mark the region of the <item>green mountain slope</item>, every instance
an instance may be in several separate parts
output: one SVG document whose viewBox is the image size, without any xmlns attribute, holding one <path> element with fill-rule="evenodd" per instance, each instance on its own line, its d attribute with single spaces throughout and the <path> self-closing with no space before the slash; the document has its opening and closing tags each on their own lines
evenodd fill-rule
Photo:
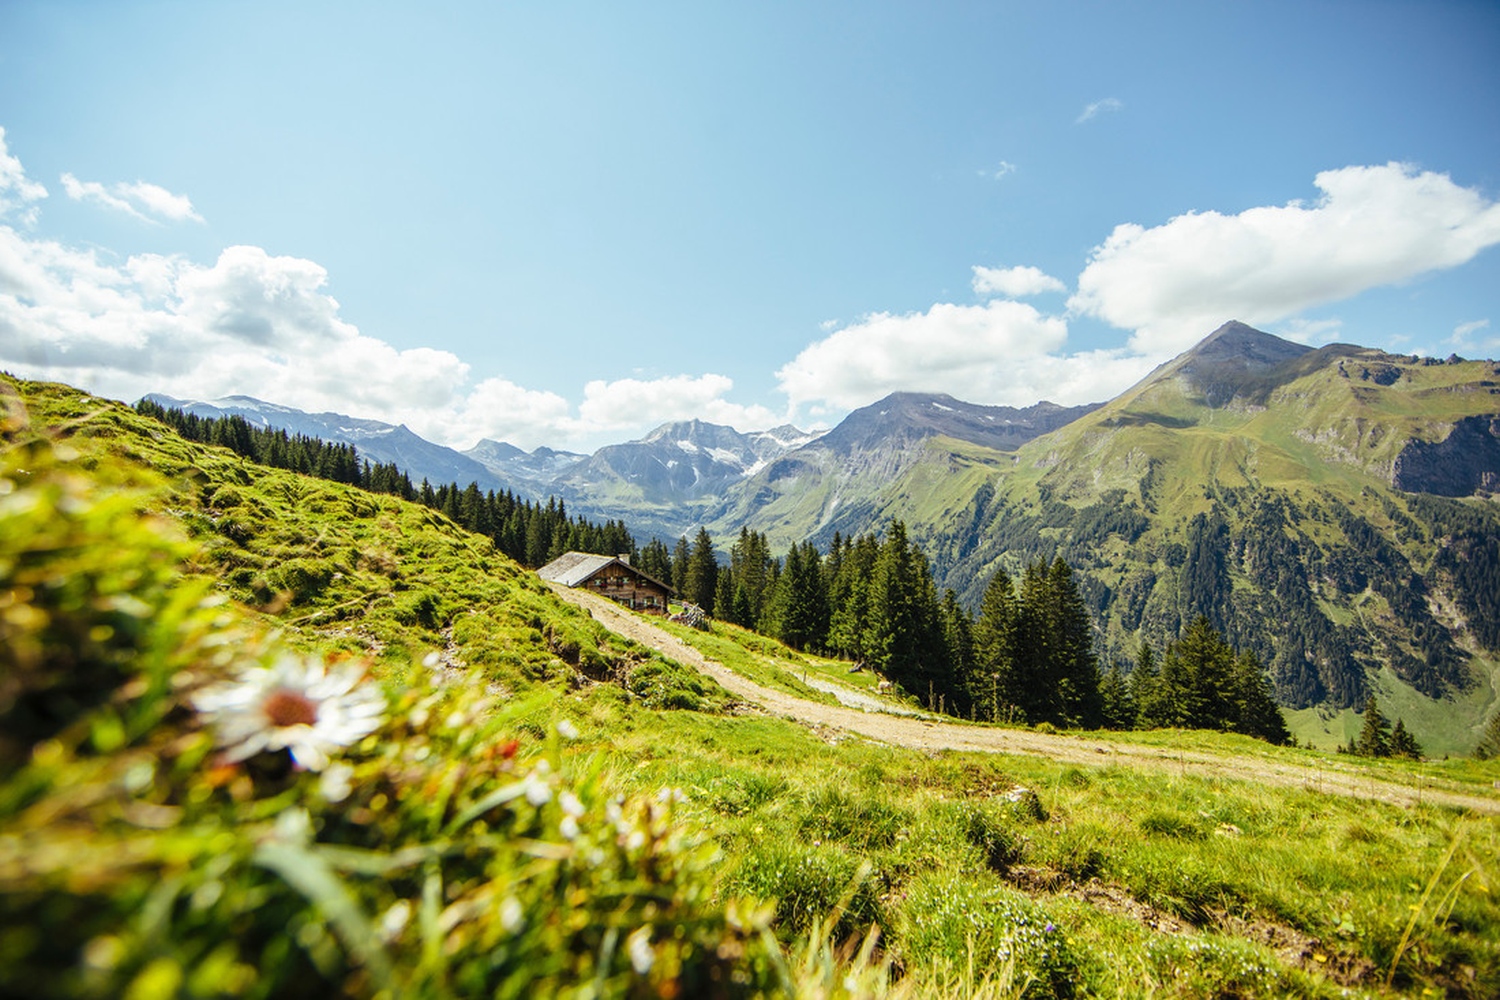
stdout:
<svg viewBox="0 0 1500 1000">
<path fill-rule="evenodd" d="M 1466 751 L 1473 746 L 1500 682 L 1500 508 L 1489 493 L 1500 483 L 1500 370 L 1493 362 L 1421 359 L 1339 344 L 1312 350 L 1237 324 L 1229 324 L 1118 398 L 1010 451 L 943 436 L 906 444 L 899 465 L 842 457 L 742 501 L 720 531 L 747 524 L 778 541 L 880 530 L 898 516 L 933 561 L 936 577 L 974 608 L 997 566 L 1017 573 L 1028 561 L 1061 555 L 1074 567 L 1100 628 L 1098 641 L 1108 657 L 1132 660 L 1141 640 L 1161 645 L 1202 612 L 1238 647 L 1255 650 L 1267 665 L 1298 736 L 1330 746 L 1348 740 L 1356 708 L 1373 692 L 1396 709 L 1432 752 Z"/>
<path fill-rule="evenodd" d="M 1467 470 L 1431 461 L 1428 454 L 1455 431 L 1500 412 L 1493 362 L 1437 363 L 1342 345 L 1311 351 L 1233 324 L 1104 407 L 1021 448 L 954 514 L 933 516 L 930 491 L 919 485 L 911 512 L 930 512 L 912 532 L 933 555 L 944 582 L 975 602 L 993 569 L 1059 553 L 1079 571 L 1110 655 L 1129 658 L 1141 638 L 1160 644 L 1198 614 L 1206 614 L 1238 647 L 1256 649 L 1268 665 L 1280 700 L 1291 709 L 1323 709 L 1329 725 L 1306 713 L 1297 719 L 1303 737 L 1343 740 L 1346 720 L 1330 714 L 1360 704 L 1372 690 L 1422 717 L 1416 724 L 1432 750 L 1468 749 L 1494 699 L 1500 648 L 1500 508 L 1490 496 L 1446 497 L 1416 491 L 1466 481 L 1472 494 L 1496 471 L 1473 453 Z"/>
</svg>

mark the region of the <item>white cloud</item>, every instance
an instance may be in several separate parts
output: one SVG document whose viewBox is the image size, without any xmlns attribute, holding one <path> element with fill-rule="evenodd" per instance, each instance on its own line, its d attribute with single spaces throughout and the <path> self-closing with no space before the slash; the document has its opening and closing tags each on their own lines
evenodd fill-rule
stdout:
<svg viewBox="0 0 1500 1000">
<path fill-rule="evenodd" d="M 970 400 L 997 401 L 1014 397 L 1016 371 L 1062 346 L 1068 333 L 1063 319 L 1043 315 L 1027 304 L 999 299 L 978 307 L 940 303 L 921 313 L 901 315 L 875 313 L 808 346 L 776 373 L 793 409 L 809 403 L 849 408 L 865 405 L 895 390 L 942 391 Z"/>
<path fill-rule="evenodd" d="M 1323 345 L 1335 342 L 1342 333 L 1343 321 L 1339 319 L 1310 320 L 1294 318 L 1279 326 L 1273 331 L 1276 335 L 1295 342 L 1307 345 Z"/>
<path fill-rule="evenodd" d="M 995 180 L 1000 180 L 1011 174 L 1016 172 L 1018 168 L 1015 164 L 1002 160 L 994 170 L 990 170 L 980 171 L 980 176 Z"/>
<path fill-rule="evenodd" d="M 1134 332 L 1130 346 L 1142 354 L 1183 350 L 1228 319 L 1262 325 L 1381 286 L 1461 264 L 1500 241 L 1500 205 L 1440 174 L 1393 163 L 1384 166 L 1352 167 L 1318 173 L 1314 183 L 1324 194 L 1312 207 L 1293 200 L 1285 206 L 1252 208 L 1232 217 L 1213 212 L 1188 213 L 1151 229 L 1131 224 L 1120 225 L 1092 254 L 1068 307 L 1076 313 L 1092 315 Z"/>
<path fill-rule="evenodd" d="M 1116 112 L 1122 110 L 1124 105 L 1118 98 L 1108 97 L 1101 100 L 1088 104 L 1075 120 L 1075 124 L 1082 124 L 1091 120 L 1102 112 Z"/>
<path fill-rule="evenodd" d="M 27 178 L 19 159 L 9 153 L 5 137 L 5 129 L 0 126 L 0 218 L 14 212 L 24 225 L 32 225 L 36 221 L 38 209 L 33 203 L 48 196 L 48 192 L 44 186 Z"/>
<path fill-rule="evenodd" d="M 470 367 L 451 352 L 422 347 L 403 350 L 364 334 L 340 316 L 339 303 L 326 293 L 327 271 L 312 260 L 272 255 L 255 246 L 230 246 L 208 267 L 175 256 L 139 255 L 115 265 L 93 250 L 75 249 L 0 225 L 0 363 L 21 376 L 58 380 L 126 401 L 155 390 L 186 398 L 212 398 L 241 393 L 312 411 L 331 411 L 404 423 L 422 436 L 463 448 L 485 436 L 524 446 L 593 444 L 590 435 L 644 433 L 663 420 L 693 416 L 739 426 L 768 426 L 776 421 L 766 408 L 738 406 L 723 398 L 733 385 L 724 375 L 588 383 L 577 414 L 564 397 L 490 376 L 470 386 Z M 0 188 L 31 200 L 40 197 L 15 160 L 0 158 Z M 78 197 L 108 199 L 116 192 L 72 180 Z M 179 211 L 169 199 L 156 205 L 159 214 Z M 132 187 L 141 205 L 157 195 Z"/>
<path fill-rule="evenodd" d="M 696 419 L 732 426 L 742 431 L 765 429 L 779 422 L 779 416 L 765 407 L 735 404 L 724 398 L 732 389 L 733 381 L 727 376 L 709 373 L 701 376 L 679 375 L 650 380 L 624 379 L 612 381 L 595 380 L 586 384 L 578 415 L 589 434 L 638 427 L 644 414 L 654 426 L 670 421 Z"/>
<path fill-rule="evenodd" d="M 80 181 L 72 173 L 63 173 L 60 179 L 67 197 L 75 201 L 92 201 L 149 223 L 159 224 L 160 220 L 204 222 L 203 218 L 194 209 L 188 196 L 175 194 L 157 185 L 141 181 L 130 183 L 121 182 L 107 186 L 99 182 Z"/>
<path fill-rule="evenodd" d="M 1447 342 L 1459 351 L 1488 352 L 1500 349 L 1500 336 L 1490 330 L 1490 322 L 1487 318 L 1463 323 L 1455 327 Z"/>
<path fill-rule="evenodd" d="M 1066 292 L 1066 286 L 1059 280 L 1032 266 L 1020 266 L 1003 269 L 974 266 L 972 284 L 974 291 L 981 295 L 999 295 L 1013 298 L 1026 297 L 1049 292 Z"/>
</svg>

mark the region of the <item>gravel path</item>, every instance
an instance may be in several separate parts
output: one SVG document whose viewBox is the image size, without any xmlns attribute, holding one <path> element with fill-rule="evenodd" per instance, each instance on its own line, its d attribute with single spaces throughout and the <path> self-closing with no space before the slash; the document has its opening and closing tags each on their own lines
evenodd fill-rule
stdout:
<svg viewBox="0 0 1500 1000">
<path fill-rule="evenodd" d="M 1405 806 L 1427 802 L 1500 815 L 1500 795 L 1486 796 L 1435 784 L 1411 785 L 1374 778 L 1349 765 L 1326 760 L 1315 768 L 1278 760 L 1139 745 L 1081 735 L 1048 734 L 1022 730 L 903 717 L 879 711 L 817 703 L 755 684 L 636 614 L 604 598 L 586 592 L 552 585 L 559 598 L 584 608 L 606 628 L 709 675 L 732 694 L 773 714 L 815 726 L 833 728 L 913 749 L 991 752 L 1035 755 L 1074 764 L 1141 767 L 1201 777 L 1230 779 L 1382 801 Z"/>
</svg>

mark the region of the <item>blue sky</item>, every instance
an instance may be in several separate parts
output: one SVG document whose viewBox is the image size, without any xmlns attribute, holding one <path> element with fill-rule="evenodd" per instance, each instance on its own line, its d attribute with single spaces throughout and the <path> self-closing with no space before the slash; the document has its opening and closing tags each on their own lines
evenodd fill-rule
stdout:
<svg viewBox="0 0 1500 1000">
<path fill-rule="evenodd" d="M 482 437 L 587 450 L 692 415 L 746 429 L 787 421 L 824 425 L 894 389 L 936 390 L 986 404 L 1104 400 L 1231 318 L 1313 344 L 1339 340 L 1410 353 L 1500 355 L 1500 6 L 1489 2 L 718 4 L 6 3 L 0 11 L 0 367 L 129 399 L 153 390 L 202 399 L 240 392 L 295 406 L 397 421 L 460 448 Z"/>
</svg>

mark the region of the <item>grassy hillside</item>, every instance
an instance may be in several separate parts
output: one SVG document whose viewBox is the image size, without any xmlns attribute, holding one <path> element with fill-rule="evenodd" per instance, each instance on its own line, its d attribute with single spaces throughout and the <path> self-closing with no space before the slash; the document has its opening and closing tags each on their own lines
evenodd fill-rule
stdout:
<svg viewBox="0 0 1500 1000">
<path fill-rule="evenodd" d="M 6 381 L 15 394 L 0 453 L 0 734 L 0 994 L 39 996 L 1182 996 L 1493 995 L 1500 987 L 1500 833 L 1493 821 L 1430 805 L 1409 808 L 1117 766 L 1062 766 L 1040 758 L 907 751 L 751 712 L 701 675 L 607 633 L 481 541 L 420 506 L 250 465 L 224 451 L 187 444 L 125 408 L 64 388 Z M 349 691 L 306 690 L 348 710 L 320 769 L 271 745 L 251 754 L 216 724 L 260 669 L 343 678 Z M 1500 778 L 1493 763 L 1360 764 L 1366 771 L 1478 788 Z M 727 628 L 702 640 L 711 655 L 765 672 L 797 655 Z M 1230 755 L 1252 749 L 1232 737 L 1157 734 Z"/>
</svg>

